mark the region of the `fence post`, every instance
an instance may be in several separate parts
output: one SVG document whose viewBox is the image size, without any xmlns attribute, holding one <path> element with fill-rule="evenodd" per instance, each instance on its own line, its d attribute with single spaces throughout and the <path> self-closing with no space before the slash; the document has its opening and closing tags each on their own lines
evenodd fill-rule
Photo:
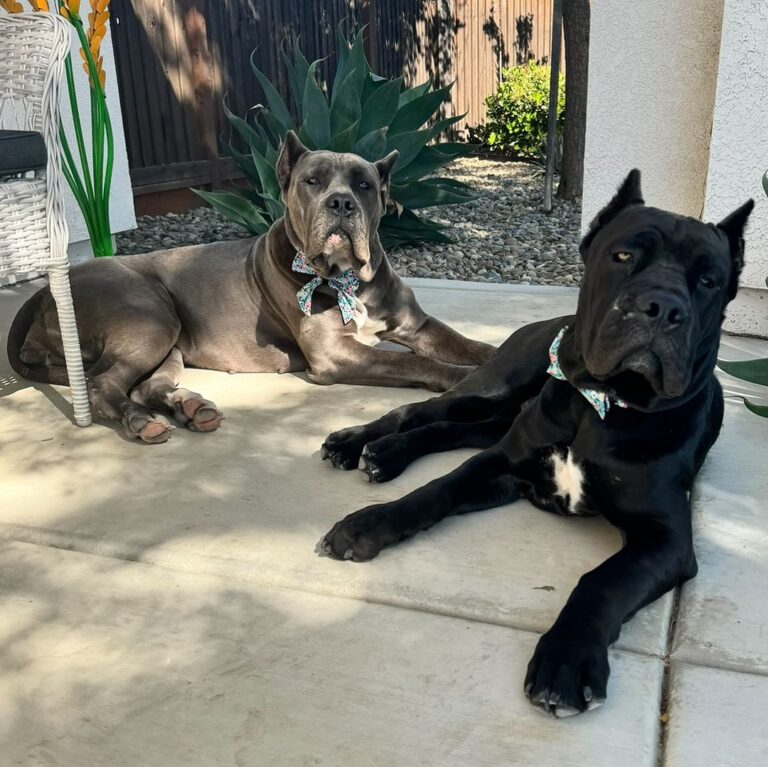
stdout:
<svg viewBox="0 0 768 767">
<path fill-rule="evenodd" d="M 551 67 L 547 136 L 546 163 L 543 210 L 548 213 L 552 211 L 552 196 L 555 154 L 559 80 L 560 56 L 562 29 L 562 0 L 554 0 L 552 31 L 550 69 Z"/>
</svg>

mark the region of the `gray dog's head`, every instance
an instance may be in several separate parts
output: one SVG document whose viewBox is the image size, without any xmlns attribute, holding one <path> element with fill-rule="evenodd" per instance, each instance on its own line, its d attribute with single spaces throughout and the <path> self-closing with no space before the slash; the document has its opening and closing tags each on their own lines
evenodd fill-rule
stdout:
<svg viewBox="0 0 768 767">
<path fill-rule="evenodd" d="M 726 305 L 735 296 L 743 260 L 743 230 L 753 206 L 751 199 L 717 225 L 645 206 L 640 186 L 640 172 L 634 169 L 611 201 L 597 216 L 580 246 L 585 265 L 577 315 L 576 344 L 582 363 L 573 365 L 569 379 L 581 386 L 594 382 L 637 406 L 653 407 L 662 400 L 676 398 L 695 390 L 698 382 L 711 373 L 717 352 L 720 328 Z"/>
<path fill-rule="evenodd" d="M 308 150 L 293 132 L 289 130 L 282 145 L 277 162 L 277 174 L 285 209 L 284 219 L 287 233 L 294 247 L 303 251 L 319 274 L 324 277 L 349 269 L 357 271 L 362 281 L 370 281 L 378 265 L 377 260 L 382 252 L 378 237 L 378 224 L 385 210 L 391 170 L 399 155 L 396 150 L 373 164 L 354 154 Z"/>
</svg>

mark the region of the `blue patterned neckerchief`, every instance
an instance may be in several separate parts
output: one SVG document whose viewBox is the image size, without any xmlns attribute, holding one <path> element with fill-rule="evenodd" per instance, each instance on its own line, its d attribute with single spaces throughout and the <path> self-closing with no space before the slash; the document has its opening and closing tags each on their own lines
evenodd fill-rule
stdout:
<svg viewBox="0 0 768 767">
<path fill-rule="evenodd" d="M 627 408 L 628 404 L 624 401 L 618 398 L 611 398 L 604 392 L 593 389 L 577 387 L 579 392 L 584 396 L 597 412 L 600 418 L 604 420 L 612 403 L 622 408 Z M 558 357 L 559 349 L 561 341 L 569 326 L 565 325 L 557 335 L 553 341 L 549 350 L 550 364 L 546 372 L 558 380 L 567 380 L 561 368 Z"/>
<path fill-rule="evenodd" d="M 359 286 L 359 279 L 357 273 L 353 270 L 346 270 L 337 276 L 328 278 L 328 285 L 337 293 L 337 301 L 344 324 L 348 324 L 354 318 L 355 304 L 355 294 Z M 297 252 L 292 264 L 292 271 L 315 276 L 297 292 L 298 304 L 304 314 L 310 316 L 312 307 L 312 295 L 315 289 L 323 283 L 323 279 L 311 265 L 304 252 Z"/>
</svg>

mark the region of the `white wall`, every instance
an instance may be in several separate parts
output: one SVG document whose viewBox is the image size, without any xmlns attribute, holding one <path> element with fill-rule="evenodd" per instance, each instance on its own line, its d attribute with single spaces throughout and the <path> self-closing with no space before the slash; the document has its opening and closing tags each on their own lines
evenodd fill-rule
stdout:
<svg viewBox="0 0 768 767">
<path fill-rule="evenodd" d="M 592 3 L 587 128 L 582 224 L 584 228 L 607 202 L 629 170 L 636 166 L 642 171 L 644 192 L 647 203 L 697 217 L 702 213 L 708 164 L 708 152 L 715 91 L 723 0 L 645 0 L 636 3 L 625 0 L 601 0 Z"/>
<path fill-rule="evenodd" d="M 597 210 L 610 198 L 625 173 L 634 165 L 642 170 L 644 195 L 649 204 L 717 222 L 751 196 L 757 201 L 746 234 L 746 264 L 737 300 L 729 307 L 725 328 L 731 332 L 768 336 L 768 203 L 760 182 L 768 163 L 768 4 L 763 0 L 647 0 L 633 5 L 622 0 L 603 0 L 592 4 L 589 89 L 582 226 L 585 230 Z"/>
<path fill-rule="evenodd" d="M 768 293 L 765 280 L 768 275 L 768 198 L 762 188 L 761 179 L 768 166 L 768 4 L 763 0 L 726 0 L 723 19 L 721 48 L 709 161 L 709 170 L 704 209 L 704 220 L 718 221 L 749 197 L 754 198 L 756 203 L 746 235 L 745 267 L 737 300 L 729 309 L 726 328 L 740 332 L 768 336 Z"/>
<path fill-rule="evenodd" d="M 110 222 L 113 233 L 136 227 L 136 225 L 121 112 L 112 41 L 110 32 L 104 40 L 101 47 L 106 77 L 107 102 L 112 122 L 115 144 L 114 168 L 110 200 Z M 66 207 L 73 260 L 81 260 L 90 250 L 86 226 L 74 199 L 66 186 Z M 82 68 L 77 37 L 72 28 L 72 54 L 74 74 L 77 87 L 78 103 L 90 156 L 90 107 L 88 79 Z M 70 143 L 74 147 L 74 134 L 71 123 L 71 111 L 65 82 L 62 88 L 62 118 L 66 127 Z M 83 3 L 83 15 L 88 11 L 87 3 Z M 22 0 L 26 7 L 26 0 Z"/>
</svg>

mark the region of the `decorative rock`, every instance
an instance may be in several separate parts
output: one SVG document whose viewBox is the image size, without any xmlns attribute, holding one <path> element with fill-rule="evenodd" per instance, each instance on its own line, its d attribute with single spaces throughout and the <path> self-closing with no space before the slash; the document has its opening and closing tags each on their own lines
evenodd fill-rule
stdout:
<svg viewBox="0 0 768 767">
<path fill-rule="evenodd" d="M 515 282 L 524 284 L 579 285 L 584 266 L 578 252 L 581 213 L 580 202 L 567 202 L 555 198 L 551 214 L 542 213 L 543 177 L 540 168 L 532 164 L 472 158 L 458 160 L 440 171 L 440 175 L 462 181 L 473 187 L 481 197 L 466 204 L 419 210 L 419 214 L 449 225 L 445 232 L 453 243 L 428 243 L 391 249 L 389 256 L 397 273 L 404 277 L 427 277 L 490 282 Z M 184 245 L 250 237 L 249 233 L 209 208 L 199 208 L 180 214 L 138 218 L 138 229 L 117 235 L 117 249 L 120 254 L 137 253 Z"/>
</svg>

